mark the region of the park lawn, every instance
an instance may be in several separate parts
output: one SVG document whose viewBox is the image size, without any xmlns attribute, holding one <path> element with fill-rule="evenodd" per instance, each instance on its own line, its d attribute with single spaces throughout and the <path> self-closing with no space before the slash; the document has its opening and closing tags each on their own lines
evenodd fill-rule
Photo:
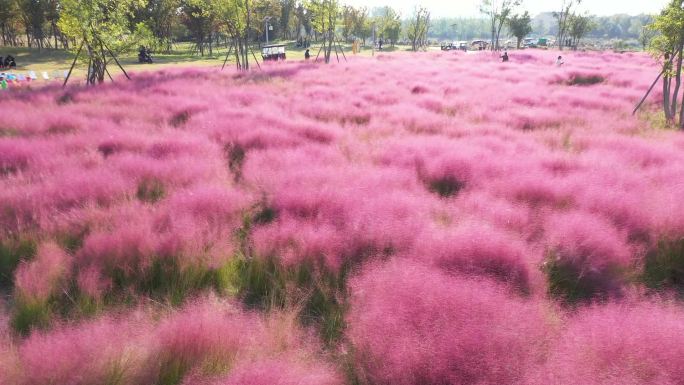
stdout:
<svg viewBox="0 0 684 385">
<path fill-rule="evenodd" d="M 214 49 L 211 55 L 200 56 L 192 51 L 192 45 L 188 43 L 181 43 L 174 46 L 174 50 L 170 53 L 153 53 L 154 64 L 139 64 L 137 58 L 137 52 L 131 52 L 120 55 L 118 59 L 126 71 L 132 73 L 144 71 L 153 71 L 171 67 L 221 67 L 225 60 L 227 51 L 225 47 Z M 75 52 L 69 50 L 55 49 L 43 49 L 20 47 L 0 47 L 0 57 L 10 54 L 16 58 L 18 72 L 35 71 L 39 74 L 46 71 L 51 77 L 54 71 L 66 71 L 72 66 Z M 287 48 L 287 54 L 288 60 L 304 60 L 305 49 L 296 47 L 291 41 Z M 86 61 L 80 61 L 76 66 L 72 75 L 74 81 L 78 82 L 85 78 L 87 67 Z M 389 47 L 381 52 L 392 52 L 407 51 L 409 47 L 399 46 Z M 321 44 L 313 44 L 310 48 L 312 59 L 316 57 L 321 48 Z M 108 69 L 114 78 L 122 73 L 113 63 Z M 346 57 L 352 56 L 351 44 L 342 44 Z M 373 50 L 367 48 L 360 51 L 359 56 L 370 56 L 374 54 Z M 227 62 L 227 66 L 232 67 L 235 63 L 234 56 L 230 55 Z M 254 47 L 254 55 L 261 61 L 261 56 L 258 47 Z M 43 83 L 49 83 L 57 80 L 41 81 Z M 333 60 L 337 59 L 333 51 Z M 343 54 L 338 57 L 343 61 Z M 249 59 L 253 60 L 254 56 Z"/>
</svg>

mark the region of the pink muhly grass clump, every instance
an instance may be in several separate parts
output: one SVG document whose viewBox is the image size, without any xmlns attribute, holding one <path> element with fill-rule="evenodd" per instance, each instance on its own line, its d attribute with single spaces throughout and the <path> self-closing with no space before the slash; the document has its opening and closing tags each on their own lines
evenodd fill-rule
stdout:
<svg viewBox="0 0 684 385">
<path fill-rule="evenodd" d="M 634 261 L 630 249 L 626 244 L 623 236 L 607 221 L 593 215 L 582 212 L 572 212 L 551 216 L 546 227 L 547 257 L 544 267 L 549 283 L 550 294 L 572 301 L 620 294 L 625 283 L 626 273 Z"/>
<path fill-rule="evenodd" d="M 19 366 L 19 361 L 16 353 L 16 349 L 12 341 L 9 324 L 9 317 L 7 316 L 0 310 L 0 385 L 9 385 L 17 383 L 17 379 Z"/>
<path fill-rule="evenodd" d="M 71 257 L 57 245 L 53 243 L 46 243 L 39 246 L 35 258 L 30 261 L 25 261 L 20 264 L 15 274 L 15 288 L 20 297 L 25 301 L 31 302 L 35 301 L 40 302 L 48 300 L 50 296 L 57 293 L 66 282 L 71 269 Z"/>
<path fill-rule="evenodd" d="M 341 377 L 334 372 L 331 367 L 321 364 L 316 364 L 297 362 L 287 359 L 272 359 L 268 360 L 260 360 L 239 365 L 230 371 L 230 375 L 223 379 L 215 382 L 211 382 L 211 385 L 340 385 L 345 384 Z"/>
<path fill-rule="evenodd" d="M 371 256 L 395 253 L 408 250 L 420 228 L 429 216 L 431 207 L 436 203 L 418 182 L 412 172 L 398 169 L 384 170 L 372 167 L 353 168 L 343 160 L 341 166 L 326 165 L 330 158 L 324 158 L 324 163 L 316 166 L 300 154 L 295 157 L 288 154 L 279 162 L 272 153 L 256 154 L 247 164 L 246 171 L 264 188 L 269 206 L 276 214 L 271 222 L 257 224 L 252 234 L 252 240 L 258 255 L 266 257 L 280 257 L 285 264 L 290 266 L 306 262 L 322 262 L 334 272 L 344 265 L 357 262 Z M 257 164 L 264 166 L 254 169 Z"/>
<path fill-rule="evenodd" d="M 105 271 L 111 271 L 116 268 L 124 272 L 131 273 L 141 271 L 151 266 L 156 249 L 156 237 L 149 225 L 143 219 L 135 222 L 131 222 L 109 231 L 95 231 L 87 236 L 76 256 L 79 265 L 84 267 L 93 266 Z M 145 218 L 146 213 L 142 212 L 140 217 Z"/>
<path fill-rule="evenodd" d="M 488 281 L 476 281 L 446 275 L 433 268 L 427 268 L 412 262 L 393 262 L 386 266 L 372 267 L 351 283 L 352 295 L 347 334 L 354 347 L 357 373 L 366 383 L 407 385 L 412 384 L 523 384 L 526 370 L 540 358 L 547 332 L 542 305 L 513 297 L 507 291 Z"/>
<path fill-rule="evenodd" d="M 487 225 L 475 223 L 465 223 L 454 229 L 447 229 L 431 232 L 424 238 L 419 239 L 412 254 L 428 260 L 434 265 L 447 272 L 458 275 L 486 277 L 505 283 L 522 292 L 530 292 L 530 281 L 528 267 L 530 261 L 526 245 L 517 238 L 511 234 Z"/>
<path fill-rule="evenodd" d="M 106 317 L 95 321 L 61 327 L 45 333 L 34 333 L 19 346 L 18 350 L 21 371 L 19 384 L 31 385 L 52 384 L 67 384 L 78 385 L 116 383 L 142 383 L 147 370 L 145 367 L 149 352 L 149 344 L 145 342 L 145 336 L 149 331 L 149 325 L 134 318 L 128 319 L 119 319 Z"/>
<path fill-rule="evenodd" d="M 77 286 L 80 292 L 84 294 L 93 300 L 101 300 L 104 294 L 112 288 L 112 283 L 111 279 L 104 277 L 100 270 L 94 266 L 90 266 L 81 269 L 78 273 L 76 279 Z"/>
<path fill-rule="evenodd" d="M 552 346 L 546 363 L 537 370 L 531 371 L 526 383 L 531 385 L 544 384 L 589 385 L 665 385 L 681 384 L 684 373 L 682 362 L 684 355 L 684 314 L 680 304 L 665 302 L 635 302 L 629 301 L 625 303 L 614 303 L 602 306 L 593 306 L 583 310 L 569 320 L 566 328 Z"/>
<path fill-rule="evenodd" d="M 109 169 L 84 170 L 70 169 L 59 175 L 55 175 L 44 183 L 43 189 L 35 199 L 48 208 L 64 211 L 88 204 L 106 206 L 124 198 L 131 188 L 131 184 L 120 175 Z"/>
<path fill-rule="evenodd" d="M 163 321 L 156 332 L 158 355 L 162 363 L 160 376 L 171 375 L 163 371 L 177 371 L 182 375 L 209 362 L 213 362 L 228 367 L 234 364 L 242 350 L 248 347 L 257 349 L 263 345 L 262 337 L 264 330 L 264 326 L 255 315 L 244 314 L 236 307 L 216 301 L 206 301 L 190 305 L 177 314 Z"/>
<path fill-rule="evenodd" d="M 250 195 L 224 186 L 199 185 L 194 188 L 180 191 L 171 196 L 162 205 L 160 212 L 154 220 L 154 230 L 158 233 L 159 242 L 157 253 L 161 256 L 178 257 L 181 265 L 202 264 L 209 267 L 216 267 L 223 263 L 234 254 L 234 233 L 242 224 L 242 213 L 251 202 Z"/>
<path fill-rule="evenodd" d="M 283 359 L 310 365 L 318 371 L 326 367 L 317 364 L 314 355 L 316 351 L 313 339 L 298 327 L 295 314 L 275 313 L 267 317 L 241 311 L 239 307 L 213 298 L 196 301 L 162 322 L 155 334 L 156 344 L 154 356 L 159 360 L 159 372 L 158 377 L 163 384 L 164 380 L 188 378 L 197 380 L 230 373 L 228 379 L 232 378 L 231 367 L 246 365 L 244 376 L 249 375 L 248 367 L 254 362 Z M 328 370 L 328 375 L 334 378 L 332 372 Z"/>
</svg>

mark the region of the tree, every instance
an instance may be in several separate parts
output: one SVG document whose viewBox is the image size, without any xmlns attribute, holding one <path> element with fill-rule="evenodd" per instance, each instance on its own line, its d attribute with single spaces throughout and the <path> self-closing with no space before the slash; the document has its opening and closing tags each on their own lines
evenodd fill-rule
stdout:
<svg viewBox="0 0 684 385">
<path fill-rule="evenodd" d="M 45 0 L 16 0 L 27 39 L 27 43 L 29 47 L 33 47 L 34 42 L 39 49 L 43 48 L 44 38 L 44 32 L 43 27 L 46 21 L 47 1 Z"/>
<path fill-rule="evenodd" d="M 180 22 L 178 9 L 182 6 L 180 0 L 148 0 L 148 4 L 144 9 L 142 16 L 142 21 L 146 23 L 155 39 L 155 46 L 167 52 L 171 52 L 173 41 L 173 29 L 174 25 Z"/>
<path fill-rule="evenodd" d="M 659 34 L 651 43 L 652 54 L 662 61 L 663 95 L 662 105 L 667 122 L 675 123 L 678 111 L 678 98 L 682 80 L 682 65 L 684 61 L 684 56 L 682 52 L 684 48 L 684 12 L 682 8 L 684 0 L 672 0 L 648 28 Z M 680 128 L 684 128 L 684 103 L 681 105 L 677 123 Z M 674 79 L 674 88 L 672 83 Z"/>
<path fill-rule="evenodd" d="M 296 11 L 296 0 L 280 0 L 281 9 L 281 13 L 279 19 L 280 30 L 283 32 L 283 37 L 287 39 L 291 39 L 291 23 L 294 18 L 293 17 Z"/>
<path fill-rule="evenodd" d="M 377 11 L 378 15 L 376 18 L 377 32 L 379 37 L 383 38 L 390 41 L 392 46 L 398 41 L 401 34 L 402 23 L 401 20 L 401 14 L 391 7 L 387 6 L 381 8 Z"/>
<path fill-rule="evenodd" d="M 353 32 L 354 36 L 363 40 L 364 46 L 367 38 L 372 34 L 372 28 L 369 19 L 368 9 L 365 7 L 357 9 L 357 15 L 354 24 Z"/>
<path fill-rule="evenodd" d="M 522 40 L 528 35 L 532 32 L 531 18 L 530 13 L 526 11 L 521 15 L 517 14 L 512 17 L 508 21 L 508 25 L 512 35 L 516 37 L 517 41 L 517 49 L 520 49 Z"/>
<path fill-rule="evenodd" d="M 430 24 L 430 14 L 429 10 L 421 6 L 416 8 L 414 16 L 409 25 L 407 33 L 408 37 L 411 42 L 413 51 L 416 51 L 420 48 L 424 47 L 426 43 Z"/>
<path fill-rule="evenodd" d="M 331 58 L 332 50 L 335 43 L 335 35 L 337 24 L 337 22 L 340 12 L 338 0 L 312 0 L 308 5 L 308 9 L 313 15 L 311 20 L 314 29 L 323 35 L 323 42 L 325 63 L 329 63 Z"/>
<path fill-rule="evenodd" d="M 16 2 L 15 0 L 0 0 L 0 31 L 2 35 L 2 45 L 6 46 L 10 45 L 15 46 L 17 45 L 17 22 L 19 13 Z"/>
<path fill-rule="evenodd" d="M 219 20 L 219 26 L 223 28 L 231 38 L 236 62 L 237 69 L 247 71 L 250 67 L 250 50 L 249 46 L 250 42 L 250 27 L 253 16 L 251 4 L 251 0 L 216 0 L 212 5 L 209 12 L 213 12 L 217 20 Z"/>
<path fill-rule="evenodd" d="M 145 28 L 140 25 L 132 25 L 130 20 L 135 10 L 146 5 L 140 0 L 62 0 L 60 17 L 58 25 L 65 35 L 74 40 L 80 42 L 79 46 L 86 52 L 89 62 L 87 80 L 88 84 L 103 83 L 107 74 L 108 56 L 130 48 L 136 43 L 138 38 Z"/>
<path fill-rule="evenodd" d="M 208 47 L 210 56 L 212 52 L 211 36 L 216 26 L 216 9 L 222 5 L 221 2 L 213 0 L 181 0 L 182 17 L 181 19 L 183 23 L 191 32 L 195 41 L 196 50 L 204 57 L 205 51 Z"/>
<path fill-rule="evenodd" d="M 642 45 L 642 48 L 645 52 L 650 45 L 652 40 L 656 37 L 656 33 L 653 29 L 648 27 L 649 26 L 642 26 L 639 35 L 638 39 L 640 44 Z"/>
<path fill-rule="evenodd" d="M 487 16 L 491 27 L 491 46 L 492 50 L 499 50 L 500 48 L 499 42 L 502 29 L 515 8 L 521 4 L 521 0 L 482 0 L 479 11 Z"/>
<path fill-rule="evenodd" d="M 575 8 L 581 4 L 582 0 L 562 0 L 561 11 L 553 13 L 553 17 L 557 20 L 558 30 L 557 41 L 559 49 L 562 50 L 566 44 L 566 40 L 568 36 L 570 27 L 570 21 L 575 13 Z"/>
<path fill-rule="evenodd" d="M 580 40 L 585 36 L 593 29 L 595 24 L 593 20 L 590 16 L 586 15 L 571 15 L 569 21 L 568 35 L 571 40 L 571 45 L 575 50 L 579 45 Z"/>
</svg>

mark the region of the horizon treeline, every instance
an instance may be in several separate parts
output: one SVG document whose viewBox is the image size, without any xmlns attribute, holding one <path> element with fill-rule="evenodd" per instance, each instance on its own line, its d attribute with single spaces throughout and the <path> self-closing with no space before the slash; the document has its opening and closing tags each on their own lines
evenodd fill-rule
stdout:
<svg viewBox="0 0 684 385">
<path fill-rule="evenodd" d="M 228 39 L 221 27 L 223 21 L 212 10 L 216 8 L 218 3 L 232 0 L 137 0 L 136 6 L 129 15 L 132 32 L 134 27 L 146 31 L 140 43 L 159 52 L 171 52 L 175 43 L 190 42 L 194 44 L 193 51 L 201 55 L 210 54 L 219 46 L 224 47 Z M 42 49 L 47 48 L 72 49 L 76 42 L 61 32 L 59 25 L 60 14 L 63 8 L 62 0 L 0 0 L 0 43 L 4 46 L 23 46 Z M 266 41 L 266 29 L 271 40 L 321 41 L 326 31 L 318 29 L 315 9 L 325 0 L 251 0 L 251 21 L 247 38 L 253 43 Z M 391 44 L 407 40 L 413 15 L 405 14 L 389 6 L 369 8 L 365 7 L 354 7 L 340 4 L 336 22 L 338 38 L 347 41 L 360 40 L 364 44 L 382 39 Z M 489 37 L 489 26 L 484 18 L 444 17 L 433 13 L 427 37 L 434 40 L 466 40 Z M 612 39 L 637 39 L 643 29 L 653 18 L 648 15 L 631 16 L 618 14 L 613 16 L 594 17 L 594 27 L 586 37 Z M 542 13 L 532 19 L 532 36 L 555 35 L 558 27 L 551 13 Z M 99 0 L 103 5 L 103 12 L 107 11 L 106 0 Z"/>
</svg>

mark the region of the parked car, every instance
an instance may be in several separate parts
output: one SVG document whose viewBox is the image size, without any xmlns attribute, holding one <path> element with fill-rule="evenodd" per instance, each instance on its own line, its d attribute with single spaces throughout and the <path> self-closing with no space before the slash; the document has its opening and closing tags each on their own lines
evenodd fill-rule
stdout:
<svg viewBox="0 0 684 385">
<path fill-rule="evenodd" d="M 486 41 L 482 40 L 475 40 L 470 43 L 470 45 L 471 49 L 476 50 L 482 51 L 483 50 L 487 50 L 490 44 Z"/>
</svg>

